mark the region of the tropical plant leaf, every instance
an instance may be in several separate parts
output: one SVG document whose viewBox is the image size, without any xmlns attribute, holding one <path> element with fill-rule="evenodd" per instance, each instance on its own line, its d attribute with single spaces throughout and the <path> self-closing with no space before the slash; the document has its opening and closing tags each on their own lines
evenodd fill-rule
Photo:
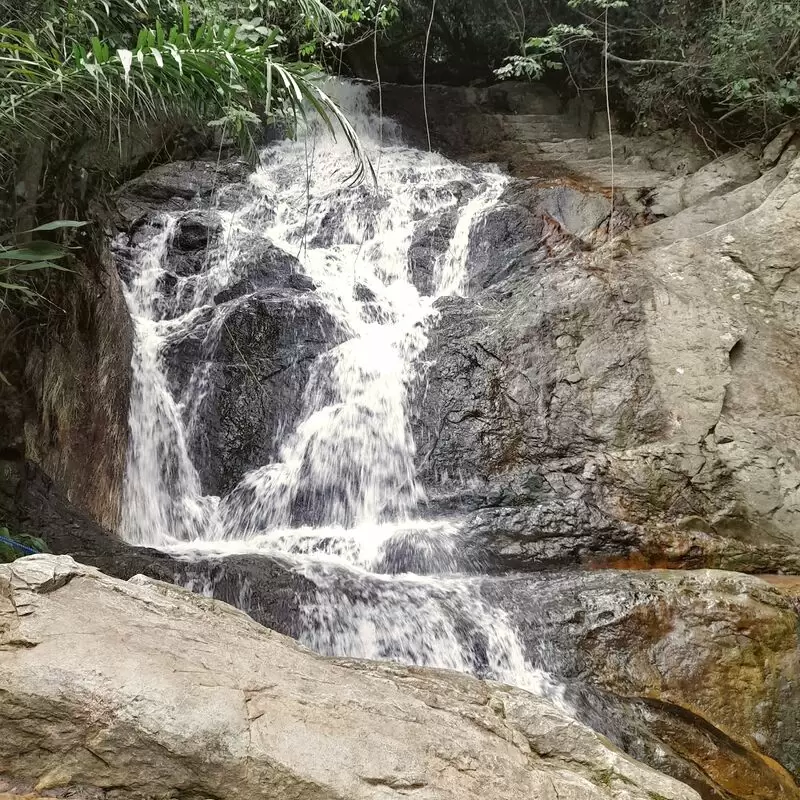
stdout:
<svg viewBox="0 0 800 800">
<path fill-rule="evenodd" d="M 113 49 L 93 36 L 87 48 L 76 42 L 65 60 L 56 51 L 43 47 L 33 35 L 18 29 L 0 28 L 0 161 L 13 161 L 21 143 L 37 140 L 70 141 L 77 130 L 104 136 L 116 127 L 116 140 L 130 120 L 143 125 L 169 117 L 203 121 L 223 117 L 233 108 L 256 110 L 269 116 L 284 116 L 293 121 L 304 117 L 306 108 L 314 110 L 331 130 L 343 131 L 356 161 L 351 180 L 362 180 L 368 172 L 366 156 L 354 131 L 334 102 L 318 86 L 322 73 L 306 62 L 284 62 L 271 52 L 270 45 L 237 38 L 237 26 L 207 23 L 199 26 L 193 35 L 173 26 L 167 34 L 162 26 L 140 29 L 135 50 Z M 301 5 L 322 14 L 320 0 L 296 0 Z"/>
<path fill-rule="evenodd" d="M 86 221 L 64 220 L 56 220 L 51 222 L 40 225 L 26 232 L 27 233 L 51 231 L 69 228 L 78 228 L 86 226 L 88 224 Z"/>
<path fill-rule="evenodd" d="M 11 264 L 4 267 L 0 265 L 0 274 L 7 274 L 11 272 L 26 272 L 35 271 L 43 269 L 49 269 L 66 272 L 73 272 L 70 269 L 49 261 L 43 261 L 39 262 L 24 262 Z"/>
<path fill-rule="evenodd" d="M 32 241 L 20 247 L 8 248 L 4 248 L 0 245 L 0 260 L 23 261 L 37 262 L 53 260 L 62 258 L 66 256 L 67 252 L 62 246 L 52 242 L 46 241 Z"/>
</svg>

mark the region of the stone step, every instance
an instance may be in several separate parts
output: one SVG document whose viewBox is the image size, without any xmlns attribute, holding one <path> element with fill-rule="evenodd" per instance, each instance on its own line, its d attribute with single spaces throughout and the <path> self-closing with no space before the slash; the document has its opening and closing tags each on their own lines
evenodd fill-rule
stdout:
<svg viewBox="0 0 800 800">
<path fill-rule="evenodd" d="M 530 177 L 537 176 L 537 166 L 544 166 L 543 175 L 549 177 L 555 174 L 581 178 L 605 188 L 610 188 L 612 184 L 619 189 L 650 189 L 661 184 L 670 178 L 669 174 L 644 166 L 615 162 L 612 182 L 612 169 L 610 159 L 599 158 L 589 159 L 573 158 L 568 153 L 559 157 L 552 153 L 543 158 L 538 153 L 529 153 L 516 161 L 520 164 L 516 172 L 525 171 Z"/>
<path fill-rule="evenodd" d="M 555 143 L 579 137 L 581 132 L 579 126 L 568 117 L 559 115 L 495 115 L 495 119 L 507 137 L 523 145 L 530 143 Z"/>
<path fill-rule="evenodd" d="M 586 158 L 597 158 L 610 157 L 611 148 L 607 139 L 588 139 L 584 137 L 569 137 L 560 141 L 550 142 L 541 142 L 537 144 L 537 148 L 542 157 L 551 156 L 556 159 L 563 157 L 565 153 L 579 155 Z"/>
</svg>

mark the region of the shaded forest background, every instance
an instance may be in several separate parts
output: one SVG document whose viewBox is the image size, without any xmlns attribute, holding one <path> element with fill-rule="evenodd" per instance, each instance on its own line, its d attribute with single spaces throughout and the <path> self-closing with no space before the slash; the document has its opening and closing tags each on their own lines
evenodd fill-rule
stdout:
<svg viewBox="0 0 800 800">
<path fill-rule="evenodd" d="M 214 142 L 229 141 L 254 161 L 269 128 L 292 132 L 311 114 L 347 138 L 353 151 L 352 181 L 368 177 L 370 168 L 355 134 L 318 79 L 328 73 L 406 83 L 488 84 L 507 79 L 545 81 L 565 97 L 582 94 L 601 109 L 608 94 L 617 124 L 629 130 L 680 127 L 702 138 L 716 152 L 768 139 L 800 114 L 800 0 L 189 0 L 0 0 L 0 232 L 5 232 L 0 259 L 0 307 L 37 304 L 42 298 L 41 284 L 68 261 L 69 248 L 44 242 L 32 246 L 30 231 L 45 222 L 90 219 L 89 201 L 145 168 L 183 153 L 200 152 Z M 91 233 L 79 225 L 52 228 L 46 238 L 86 247 Z"/>
</svg>

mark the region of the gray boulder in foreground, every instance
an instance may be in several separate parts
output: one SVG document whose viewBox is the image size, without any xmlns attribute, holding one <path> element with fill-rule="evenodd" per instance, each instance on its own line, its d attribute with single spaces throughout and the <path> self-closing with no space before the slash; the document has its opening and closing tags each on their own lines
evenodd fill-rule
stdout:
<svg viewBox="0 0 800 800">
<path fill-rule="evenodd" d="M 125 583 L 64 556 L 41 555 L 0 567 L 0 779 L 32 783 L 38 791 L 59 787 L 101 788 L 114 798 L 165 797 L 319 800 L 414 797 L 418 800 L 605 800 L 699 800 L 691 789 L 624 756 L 600 736 L 544 700 L 518 690 L 444 671 L 320 657 L 258 624 L 231 606 L 138 576 Z"/>
</svg>

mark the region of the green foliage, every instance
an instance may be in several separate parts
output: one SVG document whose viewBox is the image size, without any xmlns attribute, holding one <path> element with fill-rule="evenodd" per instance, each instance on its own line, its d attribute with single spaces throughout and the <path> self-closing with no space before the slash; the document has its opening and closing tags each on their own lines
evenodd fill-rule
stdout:
<svg viewBox="0 0 800 800">
<path fill-rule="evenodd" d="M 25 548 L 32 550 L 39 553 L 49 553 L 50 551 L 46 544 L 42 539 L 23 534 L 13 534 L 5 527 L 0 527 L 0 539 L 4 539 L 21 545 Z M 31 555 L 27 551 L 6 542 L 0 540 L 0 563 L 9 563 L 26 555 Z"/>
<path fill-rule="evenodd" d="M 361 26 L 371 28 L 385 29 L 397 20 L 400 14 L 398 0 L 333 0 L 332 7 L 336 14 L 349 26 Z"/>
<path fill-rule="evenodd" d="M 526 39 L 520 53 L 509 55 L 495 73 L 500 79 L 541 79 L 547 72 L 569 66 L 569 77 L 584 89 L 599 85 L 603 70 L 604 52 L 608 52 L 609 79 L 619 107 L 622 102 L 640 119 L 660 118 L 667 122 L 698 121 L 715 131 L 719 122 L 729 137 L 743 141 L 758 135 L 768 135 L 775 128 L 800 114 L 800 2 L 791 0 L 568 0 L 567 6 L 551 1 L 548 28 L 544 33 Z"/>
<path fill-rule="evenodd" d="M 20 245 L 8 246 L 0 244 L 0 310 L 9 305 L 12 298 L 24 302 L 35 302 L 41 298 L 40 293 L 35 290 L 30 279 L 43 270 L 69 271 L 66 267 L 55 262 L 63 260 L 68 254 L 67 248 L 51 241 L 35 239 Z M 82 227 L 87 223 L 68 220 L 60 220 L 42 225 L 24 234 L 51 232 Z"/>
<path fill-rule="evenodd" d="M 800 115 L 800 0 L 437 0 L 428 55 L 428 77 L 433 82 L 462 83 L 488 79 L 545 80 L 569 93 L 603 91 L 607 64 L 610 89 L 618 116 L 631 122 L 656 120 L 666 124 L 705 129 L 705 134 L 736 142 L 765 137 L 782 124 Z M 401 80 L 419 81 L 428 20 L 431 16 L 431 0 L 403 0 L 390 30 L 397 52 L 384 48 L 385 57 Z"/>
<path fill-rule="evenodd" d="M 800 3 L 774 0 L 730 0 L 723 14 L 716 15 L 709 39 L 709 74 L 721 108 L 744 117 L 753 115 L 771 118 L 795 115 L 800 108 L 800 54 L 798 48 L 800 33 Z"/>
<path fill-rule="evenodd" d="M 65 6 L 46 3 L 39 19 L 26 19 L 23 13 L 0 29 L 0 166 L 12 167 L 34 142 L 67 144 L 80 138 L 103 136 L 120 141 L 131 123 L 142 125 L 175 119 L 220 125 L 236 136 L 247 153 L 254 153 L 253 130 L 259 123 L 283 116 L 296 129 L 309 110 L 319 115 L 326 125 L 343 133 L 355 156 L 354 181 L 363 178 L 369 167 L 354 130 L 319 84 L 323 73 L 316 63 L 318 50 L 345 37 L 349 23 L 320 0 L 254 0 L 247 5 L 226 0 L 200 0 L 191 4 L 164 0 L 69 0 Z"/>
<path fill-rule="evenodd" d="M 522 54 L 509 56 L 505 60 L 503 66 L 495 70 L 495 75 L 502 80 L 509 79 L 519 79 L 538 80 L 549 70 L 563 69 L 563 55 L 571 45 L 595 38 L 595 33 L 586 25 L 571 25 L 561 24 L 550 28 L 547 35 L 528 39 L 524 44 Z"/>
</svg>

